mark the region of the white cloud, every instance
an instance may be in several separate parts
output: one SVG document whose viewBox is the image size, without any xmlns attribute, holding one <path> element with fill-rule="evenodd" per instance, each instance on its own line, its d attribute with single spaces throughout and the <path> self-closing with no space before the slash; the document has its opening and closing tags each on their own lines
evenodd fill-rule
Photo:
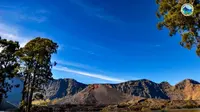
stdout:
<svg viewBox="0 0 200 112">
<path fill-rule="evenodd" d="M 90 77 L 96 78 L 109 81 L 114 82 L 125 82 L 125 80 L 114 78 L 110 77 L 100 74 L 85 72 L 77 70 L 70 69 L 66 67 L 58 66 L 60 67 L 55 67 L 53 68 L 54 70 L 68 72 L 77 74 Z"/>
<path fill-rule="evenodd" d="M 115 74 L 107 71 L 101 70 L 98 68 L 97 67 L 85 64 L 76 62 L 68 61 L 61 60 L 57 59 L 53 59 L 52 61 L 56 61 L 58 66 L 72 67 L 77 69 L 86 70 L 87 70 L 100 73 L 103 74 Z"/>
<path fill-rule="evenodd" d="M 72 62 L 60 60 L 54 60 L 57 62 L 58 66 L 59 64 L 68 66 L 72 66 L 78 68 L 89 69 L 93 69 L 95 68 L 84 64 Z"/>
<path fill-rule="evenodd" d="M 30 39 L 31 38 L 24 37 L 19 34 L 20 30 L 19 32 L 19 29 L 13 26 L 5 25 L 7 24 L 0 23 L 0 36 L 3 38 L 10 40 L 19 41 L 21 47 L 23 47 Z"/>
</svg>

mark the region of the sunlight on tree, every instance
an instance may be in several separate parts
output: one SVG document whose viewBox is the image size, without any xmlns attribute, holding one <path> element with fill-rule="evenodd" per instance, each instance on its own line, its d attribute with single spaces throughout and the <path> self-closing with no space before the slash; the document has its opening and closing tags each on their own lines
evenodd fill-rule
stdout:
<svg viewBox="0 0 200 112">
<path fill-rule="evenodd" d="M 57 52 L 58 45 L 51 40 L 44 38 L 37 37 L 29 42 L 22 48 L 16 53 L 18 55 L 22 62 L 21 64 L 22 66 L 22 78 L 24 82 L 24 87 L 22 93 L 21 111 L 26 111 L 30 112 L 31 106 L 32 106 L 33 94 L 35 92 L 39 92 L 43 90 L 42 85 L 46 83 L 51 79 L 52 79 L 52 73 L 51 71 L 52 67 L 56 64 L 52 63 L 51 62 L 51 58 L 52 54 Z"/>
<path fill-rule="evenodd" d="M 200 27 L 200 1 L 198 0 L 156 0 L 156 2 L 158 5 L 157 17 L 161 20 L 160 21 L 157 25 L 158 29 L 160 30 L 164 27 L 168 29 L 169 30 L 169 34 L 170 36 L 174 36 L 177 32 L 181 35 L 182 39 L 181 40 L 180 45 L 188 49 L 191 49 L 192 47 L 196 47 L 196 53 L 199 57 L 200 55 L 200 37 L 199 33 Z M 184 16 L 181 12 L 181 8 L 184 3 L 189 3 L 193 5 L 194 7 L 194 12 L 192 16 Z"/>
</svg>

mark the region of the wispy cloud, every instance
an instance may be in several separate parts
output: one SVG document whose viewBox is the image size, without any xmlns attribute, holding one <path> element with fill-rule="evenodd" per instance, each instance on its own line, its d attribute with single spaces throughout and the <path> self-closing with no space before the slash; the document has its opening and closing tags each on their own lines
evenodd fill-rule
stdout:
<svg viewBox="0 0 200 112">
<path fill-rule="evenodd" d="M 61 71 L 69 73 L 74 73 L 80 75 L 91 77 L 95 78 L 109 81 L 114 82 L 124 82 L 125 80 L 120 79 L 106 76 L 101 74 L 92 73 L 80 71 L 78 70 L 70 69 L 66 67 L 58 66 L 59 67 L 55 67 L 52 69 L 59 71 Z"/>
<path fill-rule="evenodd" d="M 85 64 L 76 62 L 68 61 L 61 60 L 57 59 L 53 59 L 53 61 L 56 61 L 58 66 L 72 67 L 75 68 L 83 70 L 85 70 L 89 71 L 87 70 L 100 73 L 106 74 L 110 73 L 108 74 L 114 74 L 109 72 L 106 71 L 106 72 L 102 70 L 101 70 L 98 68 L 97 67 Z"/>
<path fill-rule="evenodd" d="M 18 7 L 16 6 L 0 5 L 0 13 L 1 18 L 6 19 L 8 18 L 16 21 L 24 21 L 22 22 L 26 21 L 40 23 L 47 21 L 48 19 L 49 12 L 47 10 L 43 9 L 35 9 L 27 7 L 22 6 Z"/>
<path fill-rule="evenodd" d="M 98 56 L 100 55 L 91 50 L 85 49 L 78 47 L 70 45 L 65 45 L 65 48 L 68 48 L 79 51 L 92 55 Z"/>
<path fill-rule="evenodd" d="M 3 22 L 2 23 L 0 19 L 0 35 L 2 38 L 10 40 L 17 41 L 20 43 L 20 47 L 21 47 L 25 46 L 27 42 L 28 42 L 32 39 L 38 36 L 42 37 L 46 37 L 46 34 L 45 33 L 36 31 L 28 30 L 24 27 L 20 26 L 17 26 L 13 24 L 8 24 Z"/>
<path fill-rule="evenodd" d="M 108 10 L 107 12 L 103 7 L 99 7 L 92 5 L 86 4 L 88 3 L 83 0 L 70 0 L 70 1 L 78 6 L 83 9 L 84 12 L 90 16 L 94 16 L 100 18 L 98 19 L 102 19 L 110 22 L 125 23 L 124 21 L 123 21 L 118 17 L 109 13 L 108 14 Z"/>
<path fill-rule="evenodd" d="M 30 10 L 31 9 L 28 9 L 24 10 L 20 10 L 20 12 L 18 12 L 18 16 L 21 21 L 25 21 L 23 20 L 28 21 L 30 21 L 40 23 L 44 22 L 48 20 L 48 16 L 49 12 L 43 9 L 29 11 L 29 13 L 26 12 L 26 10 Z"/>
<path fill-rule="evenodd" d="M 0 36 L 3 38 L 10 40 L 19 41 L 21 47 L 22 47 L 31 39 L 29 38 L 23 37 L 23 36 L 19 34 L 19 29 L 13 26 L 5 25 L 7 24 L 0 23 Z"/>
<path fill-rule="evenodd" d="M 43 16 L 36 16 L 30 15 L 32 16 L 28 15 L 24 15 L 22 14 L 20 15 L 19 16 L 20 21 L 21 20 L 25 20 L 34 21 L 38 23 L 41 23 L 46 21 L 47 19 L 47 17 Z"/>
<path fill-rule="evenodd" d="M 94 68 L 88 65 L 83 64 L 74 62 L 66 61 L 61 60 L 63 61 L 60 60 L 54 60 L 56 61 L 58 65 L 71 66 L 78 68 L 89 69 L 94 69 Z"/>
<path fill-rule="evenodd" d="M 0 8 L 11 8 L 9 9 L 13 8 L 16 8 L 16 6 L 4 5 L 0 5 Z"/>
<path fill-rule="evenodd" d="M 156 44 L 155 47 L 160 47 L 162 45 Z"/>
</svg>

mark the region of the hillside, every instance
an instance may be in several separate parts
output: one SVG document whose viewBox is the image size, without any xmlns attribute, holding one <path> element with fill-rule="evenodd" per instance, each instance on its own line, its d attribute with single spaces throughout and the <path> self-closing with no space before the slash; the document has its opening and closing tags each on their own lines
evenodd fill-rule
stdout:
<svg viewBox="0 0 200 112">
<path fill-rule="evenodd" d="M 67 100 L 62 102 L 68 102 L 86 103 L 90 103 L 94 102 L 98 104 L 99 103 L 105 103 L 121 102 L 120 100 L 127 100 L 125 99 L 128 98 L 121 94 L 126 94 L 126 96 L 134 96 L 146 98 L 164 99 L 173 100 L 200 100 L 200 83 L 196 81 L 189 79 L 184 80 L 174 86 L 170 85 L 168 82 L 156 83 L 146 79 L 129 81 L 117 84 L 101 84 L 89 85 L 81 83 L 73 79 L 60 79 L 56 80 L 56 79 L 51 81 L 44 87 L 46 91 L 42 94 L 44 95 L 46 99 L 50 99 L 52 100 L 58 98 L 62 98 Z M 17 95 L 21 94 L 20 88 L 24 86 L 22 84 L 19 89 L 16 91 L 12 91 L 12 92 L 8 94 L 8 101 L 9 101 L 14 104 L 19 104 L 20 98 L 21 97 L 16 97 L 19 99 L 14 100 L 13 97 Z M 105 100 L 109 96 L 111 96 L 111 99 L 107 102 Z M 117 94 L 115 95 L 113 97 L 113 94 Z M 119 96 L 123 96 L 124 97 L 119 97 Z"/>
<path fill-rule="evenodd" d="M 163 89 L 164 92 L 165 90 L 166 95 L 170 98 L 168 99 L 175 100 L 200 100 L 200 83 L 191 79 L 186 79 L 182 81 L 174 86 L 167 88 Z"/>
<path fill-rule="evenodd" d="M 173 101 L 168 100 L 158 99 L 153 99 L 149 98 L 147 99 L 131 100 L 127 102 L 124 102 L 120 104 L 116 105 L 110 105 L 102 109 L 102 112 L 122 112 L 120 111 L 133 112 L 137 111 L 142 112 L 140 111 L 151 112 L 153 110 L 162 110 L 175 109 L 179 109 L 188 108 L 186 109 L 194 108 L 198 108 L 200 107 L 200 103 L 199 101 L 187 100 L 171 100 Z"/>
<path fill-rule="evenodd" d="M 63 100 L 62 103 L 62 104 L 71 103 L 80 104 L 95 105 L 99 105 L 116 104 L 121 103 L 121 102 L 130 100 L 134 96 L 128 95 L 126 94 L 116 90 L 115 88 L 112 88 L 112 86 L 108 85 L 92 84 L 94 85 L 90 85 L 83 90 L 73 96 L 71 100 L 69 100 L 69 98 Z"/>
<path fill-rule="evenodd" d="M 200 100 L 200 83 L 191 79 L 186 79 L 182 81 L 174 86 L 171 85 L 167 82 L 161 82 L 160 84 L 153 82 L 149 80 L 144 79 L 142 80 L 129 81 L 122 83 L 113 85 L 111 85 L 117 89 L 117 90 L 130 95 L 142 97 L 147 98 L 163 99 L 176 100 Z"/>
<path fill-rule="evenodd" d="M 87 87 L 87 85 L 76 81 L 77 80 L 71 79 L 60 79 L 56 80 L 53 80 L 48 83 L 44 88 L 45 89 L 45 93 L 42 94 L 44 95 L 46 99 L 50 99 L 61 98 L 65 96 L 70 96 L 75 94 Z"/>
<path fill-rule="evenodd" d="M 128 81 L 126 82 L 114 85 L 115 88 L 120 91 L 130 95 L 143 97 L 148 98 L 153 98 L 168 99 L 168 97 L 162 90 L 159 84 L 156 83 L 146 79 L 144 79 L 140 80 Z"/>
<path fill-rule="evenodd" d="M 73 91 L 70 89 L 74 89 L 74 87 L 76 91 L 77 89 L 76 94 L 69 94 L 64 97 L 61 101 L 62 104 L 72 103 L 73 104 L 116 104 L 138 97 L 139 99 L 142 98 L 164 99 L 167 100 L 199 100 L 200 98 L 200 83 L 196 81 L 189 79 L 184 80 L 174 86 L 170 85 L 168 82 L 156 83 L 149 80 L 143 79 L 142 80 L 128 81 L 123 83 L 115 84 L 99 84 L 85 85 L 72 80 L 78 84 L 84 85 L 81 87 L 86 87 L 82 90 L 77 88 L 77 86 L 73 87 L 73 86 L 68 87 L 68 86 L 64 88 L 64 90 Z M 61 95 L 60 91 L 55 91 L 56 95 Z M 50 84 L 48 88 L 51 88 Z M 61 96 L 57 96 L 61 98 L 63 97 Z M 82 91 L 77 91 L 80 90 Z"/>
</svg>

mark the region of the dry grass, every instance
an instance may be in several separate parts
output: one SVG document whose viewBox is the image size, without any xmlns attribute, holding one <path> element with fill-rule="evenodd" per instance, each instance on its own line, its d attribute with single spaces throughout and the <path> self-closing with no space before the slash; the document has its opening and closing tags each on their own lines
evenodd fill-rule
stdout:
<svg viewBox="0 0 200 112">
<path fill-rule="evenodd" d="M 40 106 L 54 105 L 56 104 L 62 100 L 62 98 L 58 99 L 50 100 L 49 99 L 43 100 L 36 100 L 32 102 L 33 105 Z"/>
<path fill-rule="evenodd" d="M 60 101 L 64 99 L 62 98 L 57 98 L 53 100 L 49 103 L 52 105 L 58 104 L 60 102 L 62 102 Z"/>
<path fill-rule="evenodd" d="M 51 102 L 48 98 L 47 100 L 36 100 L 32 102 L 33 105 L 46 106 Z"/>
</svg>

